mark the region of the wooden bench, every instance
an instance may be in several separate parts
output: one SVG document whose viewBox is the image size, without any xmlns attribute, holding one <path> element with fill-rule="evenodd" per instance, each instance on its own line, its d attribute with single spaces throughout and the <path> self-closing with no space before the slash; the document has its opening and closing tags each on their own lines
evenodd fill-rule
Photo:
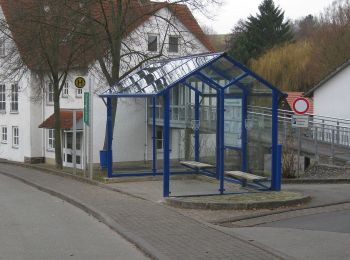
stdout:
<svg viewBox="0 0 350 260">
<path fill-rule="evenodd" d="M 249 181 L 254 182 L 263 181 L 267 180 L 267 177 L 258 176 L 253 174 L 248 173 L 240 171 L 225 171 L 225 175 L 227 175 L 227 176 L 242 180 L 243 184 L 243 186 L 246 186 L 246 182 Z"/>
<path fill-rule="evenodd" d="M 212 168 L 215 166 L 208 164 L 195 161 L 180 161 L 180 165 L 181 164 L 190 168 L 204 169 L 208 168 Z"/>
</svg>

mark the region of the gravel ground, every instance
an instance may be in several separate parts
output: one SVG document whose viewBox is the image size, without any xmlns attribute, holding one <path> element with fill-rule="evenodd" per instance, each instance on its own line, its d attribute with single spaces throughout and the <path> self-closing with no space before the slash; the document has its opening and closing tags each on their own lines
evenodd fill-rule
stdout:
<svg viewBox="0 0 350 260">
<path fill-rule="evenodd" d="M 346 167 L 335 166 L 319 165 L 315 165 L 308 168 L 305 173 L 301 178 L 316 179 L 324 179 L 343 178 L 350 178 L 350 168 Z"/>
</svg>

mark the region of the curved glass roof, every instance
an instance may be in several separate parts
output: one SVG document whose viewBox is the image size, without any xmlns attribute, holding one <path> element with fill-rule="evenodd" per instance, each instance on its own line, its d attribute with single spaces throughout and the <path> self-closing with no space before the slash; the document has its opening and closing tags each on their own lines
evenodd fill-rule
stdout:
<svg viewBox="0 0 350 260">
<path fill-rule="evenodd" d="M 216 89 L 227 89 L 231 87 L 237 87 L 240 89 L 249 91 L 250 93 L 255 92 L 272 94 L 273 90 L 277 91 L 280 95 L 284 95 L 281 91 L 229 56 L 225 53 L 207 53 L 157 61 L 150 63 L 143 68 L 135 71 L 125 78 L 121 80 L 114 86 L 103 93 L 100 97 L 114 96 L 158 95 L 177 84 L 186 84 L 189 86 L 194 81 L 202 81 Z"/>
</svg>

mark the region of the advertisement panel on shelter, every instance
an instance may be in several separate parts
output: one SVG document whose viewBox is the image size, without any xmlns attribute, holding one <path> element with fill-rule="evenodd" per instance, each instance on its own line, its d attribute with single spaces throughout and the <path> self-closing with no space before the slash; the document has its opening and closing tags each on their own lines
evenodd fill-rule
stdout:
<svg viewBox="0 0 350 260">
<path fill-rule="evenodd" d="M 241 148 L 241 143 L 242 121 L 242 99 L 238 98 L 233 98 L 231 99 L 225 99 L 225 103 L 224 124 L 225 136 L 224 134 L 225 145 L 230 147 Z"/>
</svg>

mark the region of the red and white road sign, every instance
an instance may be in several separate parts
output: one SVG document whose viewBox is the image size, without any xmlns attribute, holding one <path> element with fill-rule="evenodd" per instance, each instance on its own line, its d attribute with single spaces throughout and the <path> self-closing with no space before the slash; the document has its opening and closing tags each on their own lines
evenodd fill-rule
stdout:
<svg viewBox="0 0 350 260">
<path fill-rule="evenodd" d="M 294 100 L 296 101 L 293 102 L 293 106 L 292 108 L 295 113 L 300 115 L 304 114 L 308 111 L 310 106 L 309 101 L 305 98 L 300 97 Z"/>
</svg>

